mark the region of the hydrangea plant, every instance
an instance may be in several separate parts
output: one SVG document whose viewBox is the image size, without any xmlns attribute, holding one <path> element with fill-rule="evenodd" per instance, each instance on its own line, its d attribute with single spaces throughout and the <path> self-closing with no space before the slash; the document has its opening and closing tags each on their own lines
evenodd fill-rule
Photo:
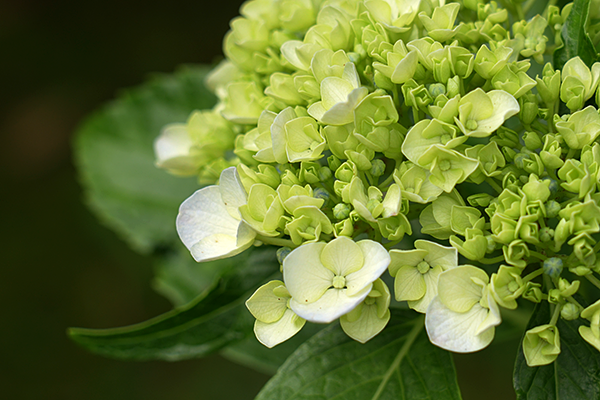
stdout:
<svg viewBox="0 0 600 400">
<path fill-rule="evenodd" d="M 513 378 L 518 399 L 600 399 L 600 87 L 600 62 L 594 46 L 600 39 L 600 2 L 580 0 L 558 7 L 555 1 L 334 0 L 248 0 L 223 41 L 225 58 L 204 80 L 217 99 L 213 108 L 192 112 L 186 122 L 167 124 L 154 142 L 155 165 L 174 181 L 190 175 L 198 189 L 180 204 L 175 230 L 188 252 L 170 263 L 185 266 L 185 282 L 210 273 L 215 282 L 192 294 L 171 313 L 137 326 L 106 331 L 72 330 L 72 338 L 95 351 L 126 359 L 177 359 L 199 356 L 224 348 L 244 359 L 264 358 L 290 340 L 289 350 L 274 354 L 290 356 L 257 399 L 317 398 L 372 399 L 412 398 L 455 399 L 461 398 L 449 352 L 477 352 L 493 343 L 495 332 L 525 312 L 532 317 L 523 332 Z M 179 294 L 186 283 L 175 286 L 173 266 L 161 282 Z M 256 341 L 272 350 L 255 348 Z"/>
</svg>

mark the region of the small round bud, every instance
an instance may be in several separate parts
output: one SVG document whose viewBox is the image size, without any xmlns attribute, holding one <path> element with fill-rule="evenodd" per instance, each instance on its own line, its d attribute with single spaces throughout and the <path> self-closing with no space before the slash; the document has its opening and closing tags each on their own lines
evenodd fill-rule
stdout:
<svg viewBox="0 0 600 400">
<path fill-rule="evenodd" d="M 550 190 L 551 194 L 555 194 L 558 191 L 559 187 L 558 182 L 555 180 L 548 177 L 546 177 L 541 180 L 543 181 L 550 181 L 548 188 Z"/>
<path fill-rule="evenodd" d="M 570 303 L 566 303 L 562 308 L 560 313 L 562 318 L 569 321 L 574 320 L 578 318 L 580 313 L 579 307 L 578 307 L 574 304 Z"/>
<path fill-rule="evenodd" d="M 341 220 L 347 218 L 349 215 L 351 210 L 350 209 L 349 205 L 348 205 L 344 203 L 337 203 L 333 209 L 333 215 L 337 220 Z"/>
<path fill-rule="evenodd" d="M 321 167 L 318 171 L 318 177 L 321 182 L 329 180 L 332 176 L 332 172 L 330 168 L 323 166 L 325 167 Z"/>
<path fill-rule="evenodd" d="M 544 273 L 552 278 L 558 278 L 562 272 L 563 268 L 563 263 L 562 259 L 556 257 L 552 257 L 544 261 L 543 265 L 543 269 Z"/>
<path fill-rule="evenodd" d="M 282 264 L 284 260 L 291 251 L 292 250 L 288 247 L 280 247 L 276 252 L 276 256 L 279 263 Z"/>
<path fill-rule="evenodd" d="M 330 195 L 328 191 L 322 188 L 315 188 L 313 192 L 313 197 L 320 199 L 323 199 L 327 204 L 327 202 L 330 198 Z"/>
<path fill-rule="evenodd" d="M 582 265 L 577 265 L 579 266 L 569 268 L 569 272 L 570 272 L 578 276 L 584 276 L 588 275 L 592 273 L 589 267 Z"/>
<path fill-rule="evenodd" d="M 523 169 L 524 167 L 524 160 L 530 158 L 527 154 L 523 153 L 517 153 L 514 157 L 514 163 L 518 168 Z"/>
<path fill-rule="evenodd" d="M 495 251 L 496 247 L 496 243 L 492 237 L 491 235 L 486 235 L 485 237 L 487 244 L 486 253 L 491 253 Z"/>
<path fill-rule="evenodd" d="M 551 200 L 546 203 L 546 209 L 547 215 L 549 218 L 553 218 L 557 216 L 561 209 L 561 207 L 559 203 L 553 200 Z"/>
<path fill-rule="evenodd" d="M 540 240 L 545 243 L 548 242 L 552 241 L 554 236 L 555 231 L 552 229 L 548 227 L 542 227 L 539 232 L 540 236 Z"/>
<path fill-rule="evenodd" d="M 430 85 L 429 85 L 428 89 L 431 95 L 434 99 L 438 96 L 441 95 L 446 94 L 446 86 L 440 83 L 435 83 Z"/>
<path fill-rule="evenodd" d="M 372 166 L 370 172 L 374 177 L 378 177 L 383 175 L 386 167 L 384 162 L 380 159 L 376 159 L 371 161 Z"/>
</svg>

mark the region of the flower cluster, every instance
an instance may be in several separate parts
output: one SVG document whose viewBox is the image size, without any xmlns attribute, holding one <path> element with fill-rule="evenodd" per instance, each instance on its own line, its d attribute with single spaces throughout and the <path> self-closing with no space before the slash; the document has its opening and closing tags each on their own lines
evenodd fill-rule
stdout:
<svg viewBox="0 0 600 400">
<path fill-rule="evenodd" d="M 364 343 L 383 330 L 390 318 L 391 293 L 384 281 L 393 282 L 393 297 L 424 316 L 429 339 L 440 347 L 461 353 L 482 349 L 493 340 L 495 327 L 501 323 L 500 308 L 516 309 L 518 299 L 551 303 L 552 320 L 527 332 L 522 346 L 529 366 L 551 363 L 561 351 L 557 318 L 585 320 L 578 331 L 585 340 L 600 351 L 600 300 L 586 307 L 573 297 L 584 283 L 599 286 L 600 251 L 600 115 L 598 111 L 600 64 L 587 65 L 577 56 L 558 69 L 547 63 L 547 32 L 560 45 L 560 32 L 571 7 L 548 6 L 542 16 L 510 22 L 508 11 L 495 2 L 426 0 L 249 0 L 224 40 L 225 59 L 206 80 L 220 100 L 213 110 L 193 113 L 186 124 L 167 126 L 156 142 L 157 165 L 177 175 L 197 175 L 201 183 L 213 184 L 200 189 L 182 204 L 176 224 L 180 237 L 198 262 L 228 257 L 262 244 L 278 245 L 283 277 L 259 288 L 245 304 L 256 319 L 255 332 L 259 341 L 270 348 L 295 335 L 307 322 L 328 323 L 337 319 L 349 337 Z"/>
</svg>

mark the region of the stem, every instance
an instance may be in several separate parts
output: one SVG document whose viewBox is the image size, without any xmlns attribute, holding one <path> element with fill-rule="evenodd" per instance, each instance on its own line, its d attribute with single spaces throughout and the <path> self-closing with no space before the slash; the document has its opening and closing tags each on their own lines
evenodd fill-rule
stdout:
<svg viewBox="0 0 600 400">
<path fill-rule="evenodd" d="M 504 255 L 502 255 L 492 258 L 483 258 L 477 261 L 483 264 L 495 264 L 504 261 Z"/>
<path fill-rule="evenodd" d="M 274 238 L 261 235 L 257 235 L 255 239 L 259 240 L 264 243 L 278 246 L 294 248 L 298 247 L 298 246 L 294 244 L 291 240 L 278 238 Z"/>
<path fill-rule="evenodd" d="M 387 188 L 394 179 L 393 176 L 393 170 L 392 173 L 380 184 L 378 186 L 379 189 L 382 190 L 386 188 Z"/>
<path fill-rule="evenodd" d="M 500 186 L 491 178 L 486 178 L 485 180 L 493 189 L 497 191 L 497 193 L 502 193 L 503 190 L 501 186 Z"/>
<path fill-rule="evenodd" d="M 599 280 L 592 275 L 586 275 L 585 278 L 598 288 L 600 289 L 600 280 Z"/>
<path fill-rule="evenodd" d="M 526 14 L 528 13 L 531 8 L 534 4 L 536 0 L 529 0 L 524 4 L 523 9 L 523 13 Z"/>
<path fill-rule="evenodd" d="M 569 149 L 569 150 L 565 159 L 565 160 L 568 159 L 573 158 L 574 154 L 575 156 L 576 150 L 577 149 Z"/>
<path fill-rule="evenodd" d="M 543 273 L 543 268 L 539 268 L 539 269 L 527 275 L 522 279 L 523 283 L 526 283 L 530 281 Z"/>
<path fill-rule="evenodd" d="M 570 296 L 566 298 L 567 300 L 568 301 L 573 304 L 578 305 L 576 306 L 583 308 L 581 309 L 586 308 L 580 305 L 582 304 L 580 304 L 571 296 Z"/>
<path fill-rule="evenodd" d="M 550 322 L 549 325 L 553 325 L 555 326 L 558 320 L 559 315 L 562 308 L 562 304 L 558 304 L 556 305 L 555 306 L 554 311 Z"/>
<path fill-rule="evenodd" d="M 546 260 L 548 257 L 538 252 L 534 251 L 530 251 L 530 255 L 539 259 L 540 260 Z"/>
</svg>

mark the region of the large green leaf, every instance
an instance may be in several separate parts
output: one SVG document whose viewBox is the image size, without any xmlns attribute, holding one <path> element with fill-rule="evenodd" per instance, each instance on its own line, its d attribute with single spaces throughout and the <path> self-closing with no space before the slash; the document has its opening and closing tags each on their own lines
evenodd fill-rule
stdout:
<svg viewBox="0 0 600 400">
<path fill-rule="evenodd" d="M 79 129 L 74 146 L 76 161 L 88 203 L 106 225 L 116 231 L 138 251 L 148 253 L 158 246 L 168 246 L 177 239 L 174 223 L 180 203 L 200 187 L 194 178 L 183 178 L 172 176 L 154 166 L 153 142 L 165 124 L 186 121 L 192 110 L 211 108 L 217 99 L 205 87 L 203 81 L 208 71 L 208 67 L 186 67 L 172 75 L 160 75 L 140 87 L 126 91 L 117 99 L 90 117 Z"/>
<path fill-rule="evenodd" d="M 561 352 L 555 362 L 549 365 L 537 367 L 528 367 L 521 346 L 517 358 L 514 373 L 514 384 L 518 400 L 600 400 L 600 353 L 582 339 L 578 332 L 578 327 L 582 324 L 580 320 L 570 321 L 559 319 L 557 326 L 559 331 L 561 343 Z M 549 305 L 546 301 L 537 305 L 529 323 L 527 329 L 548 323 L 551 319 Z"/>
<path fill-rule="evenodd" d="M 318 400 L 334 399 L 353 400 L 383 400 L 416 399 L 444 400 L 461 398 L 451 354 L 430 344 L 425 332 L 422 317 L 415 318 L 415 313 L 411 311 L 402 312 L 394 309 L 394 316 L 384 331 L 365 345 L 351 340 L 336 323 L 325 329 L 303 344 L 285 363 L 257 396 L 256 400 L 301 400 L 305 399 Z"/>
<path fill-rule="evenodd" d="M 270 375 L 274 375 L 280 367 L 297 348 L 325 327 L 327 325 L 307 323 L 297 334 L 288 340 L 270 349 L 261 344 L 254 336 L 250 337 L 226 347 L 221 353 L 225 357 L 237 363 Z"/>
<path fill-rule="evenodd" d="M 220 349 L 227 345 L 243 339 L 252 334 L 253 318 L 243 304 L 257 286 L 279 271 L 279 264 L 276 258 L 274 249 L 269 247 L 251 250 L 230 259 L 222 260 L 224 269 L 230 269 L 210 289 L 189 304 L 142 323 L 126 327 L 100 330 L 73 328 L 69 330 L 69 334 L 74 341 L 91 351 L 109 357 L 132 360 L 147 360 L 152 359 L 177 360 L 203 356 Z"/>
<path fill-rule="evenodd" d="M 182 306 L 194 300 L 197 296 L 214 283 L 215 279 L 223 273 L 223 266 L 224 262 L 220 260 L 208 262 L 198 263 L 194 260 L 187 249 L 181 244 L 174 246 L 174 251 L 164 254 L 156 258 L 156 270 L 154 279 L 152 283 L 153 288 L 159 293 L 171 301 L 174 306 Z"/>
<path fill-rule="evenodd" d="M 562 69 L 565 63 L 572 58 L 579 56 L 583 62 L 590 66 L 598 60 L 598 55 L 594 46 L 589 36 L 586 31 L 586 25 L 588 17 L 591 0 L 575 0 L 571 11 L 563 27 L 561 34 L 563 45 L 555 50 L 553 57 L 555 69 Z"/>
</svg>

